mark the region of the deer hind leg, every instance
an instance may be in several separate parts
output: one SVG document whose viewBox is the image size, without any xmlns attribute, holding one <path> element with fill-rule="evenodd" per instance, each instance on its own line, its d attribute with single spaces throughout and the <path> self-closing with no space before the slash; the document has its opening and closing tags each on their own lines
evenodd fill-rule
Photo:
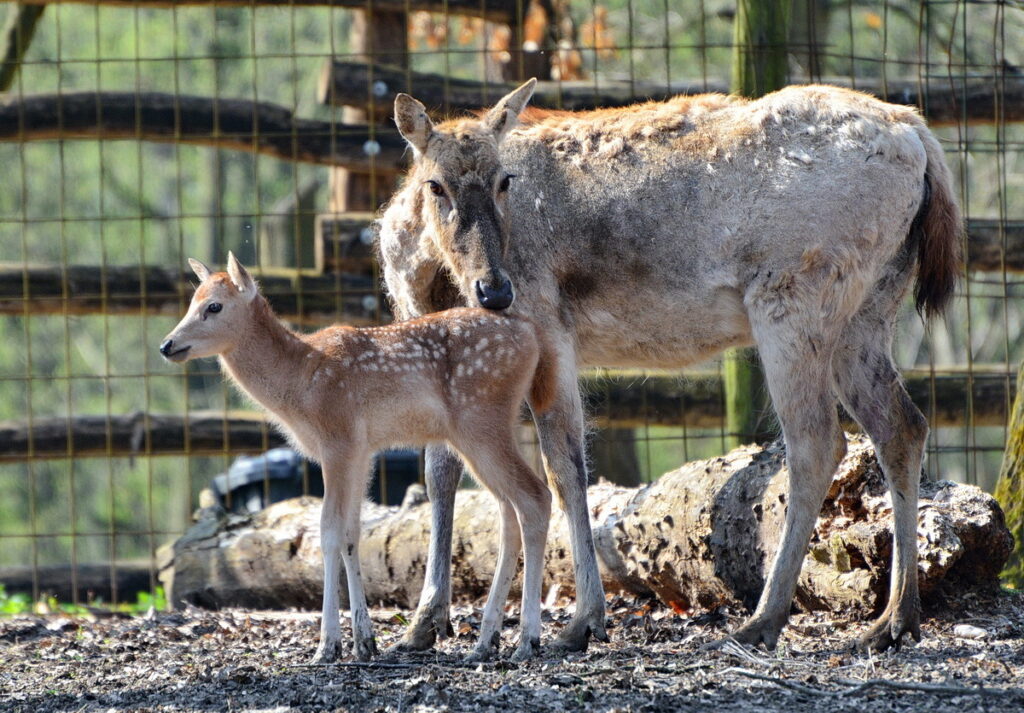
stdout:
<svg viewBox="0 0 1024 713">
<path fill-rule="evenodd" d="M 345 568 L 353 633 L 353 653 L 358 661 L 367 661 L 377 653 L 362 583 L 359 559 L 360 512 L 369 466 L 368 455 L 350 452 L 327 457 L 324 462 L 325 495 L 321 515 L 321 542 L 324 565 L 324 590 L 320 644 L 314 657 L 314 663 L 324 663 L 336 660 L 341 654 L 339 604 L 340 562 Z"/>
<path fill-rule="evenodd" d="M 865 316 L 855 320 L 845 334 L 833 360 L 836 387 L 844 406 L 870 437 L 883 471 L 889 483 L 894 514 L 894 549 L 889 599 L 886 609 L 857 645 L 863 650 L 883 651 L 891 646 L 899 647 L 903 634 L 908 633 L 916 640 L 920 641 L 920 609 L 917 573 L 918 493 L 922 459 L 928 431 L 926 419 L 911 400 L 891 359 L 891 321 Z"/>
<path fill-rule="evenodd" d="M 499 504 L 500 524 L 500 538 L 497 564 L 482 618 L 478 643 L 471 654 L 467 658 L 467 662 L 487 661 L 500 645 L 500 631 L 503 625 L 504 608 L 515 573 L 522 542 L 518 517 L 512 503 L 505 497 L 496 495 Z"/>
<path fill-rule="evenodd" d="M 451 598 L 451 561 L 455 495 L 463 472 L 462 459 L 445 444 L 435 444 L 427 447 L 425 457 L 426 467 L 425 478 L 431 509 L 431 528 L 424 584 L 416 611 L 411 623 L 402 638 L 393 648 L 397 651 L 420 651 L 430 649 L 436 641 L 453 635 L 449 614 Z"/>
<path fill-rule="evenodd" d="M 535 418 L 548 482 L 555 491 L 568 520 L 577 598 L 575 615 L 552 645 L 552 649 L 564 652 L 586 650 L 591 635 L 601 641 L 608 641 L 605 625 L 605 599 L 591 527 L 587 495 L 588 477 L 585 462 L 583 413 L 574 357 L 560 358 L 558 393 L 555 404 L 545 413 Z"/>
<path fill-rule="evenodd" d="M 524 573 L 522 590 L 520 642 L 512 660 L 526 660 L 540 653 L 540 606 L 543 560 L 551 509 L 551 495 L 544 483 L 523 460 L 515 443 L 511 428 L 506 424 L 509 436 L 496 444 L 472 443 L 463 451 L 476 476 L 497 498 L 502 509 L 502 541 L 499 551 L 499 560 L 485 610 L 480 643 L 472 656 L 489 654 L 500 631 L 503 608 L 514 572 L 518 553 L 517 545 L 521 540 L 524 556 Z M 492 429 L 484 429 L 485 433 L 499 432 L 500 425 Z M 518 538 L 512 531 L 518 527 Z"/>
<path fill-rule="evenodd" d="M 774 648 L 781 630 L 787 621 L 802 564 L 814 526 L 835 469 L 845 453 L 846 442 L 839 425 L 835 398 L 831 390 L 830 340 L 821 331 L 782 322 L 755 317 L 751 321 L 763 364 L 767 383 L 786 443 L 786 459 L 789 475 L 789 500 L 780 544 L 755 611 L 733 636 L 741 642 Z"/>
</svg>

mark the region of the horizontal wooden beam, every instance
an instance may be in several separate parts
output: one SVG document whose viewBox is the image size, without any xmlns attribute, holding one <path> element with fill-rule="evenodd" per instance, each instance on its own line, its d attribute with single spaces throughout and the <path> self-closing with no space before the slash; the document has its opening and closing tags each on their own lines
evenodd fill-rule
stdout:
<svg viewBox="0 0 1024 713">
<path fill-rule="evenodd" d="M 0 142 L 17 142 L 66 139 L 130 139 L 169 143 L 185 143 L 258 153 L 285 160 L 340 166 L 367 171 L 372 169 L 394 172 L 404 165 L 405 144 L 395 130 L 383 129 L 370 135 L 366 126 L 352 126 L 329 121 L 298 118 L 287 108 L 270 103 L 156 92 L 74 92 L 70 93 L 10 96 L 0 101 Z"/>
<path fill-rule="evenodd" d="M 642 376 L 586 379 L 583 387 L 589 419 L 597 427 L 685 426 L 691 428 L 718 429 L 724 425 L 723 390 L 719 374 L 687 374 L 683 376 Z M 925 371 L 911 370 L 904 372 L 907 388 L 914 401 L 929 419 L 933 427 L 964 425 L 968 418 L 968 392 L 972 393 L 973 425 L 1004 425 L 1007 418 L 1007 405 L 1014 393 L 1016 377 L 1005 372 L 979 371 L 970 376 L 962 367 L 931 374 Z M 846 428 L 855 425 L 846 418 Z"/>
<path fill-rule="evenodd" d="M 192 412 L 185 418 L 178 415 L 135 413 L 125 415 L 34 418 L 32 422 L 0 421 L 0 462 L 47 458 L 162 455 L 208 455 L 254 453 L 285 444 L 285 440 L 259 415 L 250 413 Z"/>
<path fill-rule="evenodd" d="M 123 560 L 115 562 L 48 565 L 25 565 L 0 567 L 0 584 L 4 585 L 7 594 L 23 593 L 31 596 L 34 600 L 43 595 L 56 597 L 60 602 L 75 602 L 84 603 L 100 599 L 106 605 L 118 602 L 135 602 L 138 592 L 149 592 L 156 581 L 155 575 L 158 568 L 148 560 Z"/>
<path fill-rule="evenodd" d="M 1008 273 L 1024 273 L 1024 221 L 1008 221 L 1001 223 L 994 219 L 970 219 L 967 224 L 968 237 L 967 246 L 968 251 L 967 266 L 970 271 L 985 272 L 1000 272 L 1005 268 Z M 363 230 L 370 226 L 370 217 L 355 218 L 356 214 L 323 214 L 317 217 L 319 235 L 339 236 L 343 240 L 352 241 L 363 234 Z M 325 247 L 325 261 L 317 263 L 328 270 L 337 267 L 357 269 L 373 258 L 373 251 L 365 246 L 356 245 L 337 248 L 340 257 L 332 261 L 333 251 Z M 354 253 L 355 257 L 346 261 L 349 251 Z"/>
<path fill-rule="evenodd" d="M 1001 272 L 1004 268 L 1007 272 L 1016 273 L 1024 272 L 1024 220 L 1002 222 L 992 219 L 973 219 L 968 221 L 967 260 L 968 269 L 972 271 L 985 272 Z"/>
<path fill-rule="evenodd" d="M 394 67 L 331 59 L 322 71 L 318 88 L 319 99 L 326 104 L 356 107 L 388 116 L 397 92 L 409 92 L 429 108 L 445 112 L 463 112 L 490 105 L 515 88 L 514 84 L 456 79 L 437 74 L 408 71 Z M 855 88 L 894 103 L 917 106 L 933 126 L 1024 121 L 1024 77 L 1007 77 L 1004 81 L 993 78 L 970 79 L 963 82 L 935 81 L 924 87 L 916 81 L 891 80 L 884 84 L 877 81 L 858 81 Z M 665 99 L 675 95 L 728 91 L 727 82 L 713 80 L 709 82 L 678 82 L 667 85 L 663 83 L 607 81 L 540 82 L 530 103 L 539 107 L 577 110 L 628 105 L 644 99 Z M 826 83 L 850 87 L 850 79 L 836 78 Z"/>
<path fill-rule="evenodd" d="M 191 6 L 244 7 L 330 7 L 388 12 L 425 11 L 454 15 L 480 17 L 496 22 L 510 23 L 519 6 L 518 0 L 19 0 L 20 4 L 39 5 L 66 3 L 146 8 L 169 8 Z"/>
<path fill-rule="evenodd" d="M 285 443 L 260 415 L 249 413 L 191 413 L 187 416 L 138 413 L 112 416 L 82 416 L 33 419 L 31 426 L 23 421 L 0 422 L 0 462 L 50 458 L 147 455 L 197 455 L 253 453 Z M 696 429 L 720 429 L 723 424 L 723 396 L 720 376 L 713 374 L 687 374 L 683 376 L 644 376 L 586 377 L 583 385 L 590 422 L 597 427 L 685 426 Z M 1004 372 L 975 372 L 972 376 L 963 371 L 931 375 L 922 371 L 906 372 L 908 391 L 934 427 L 963 425 L 968 419 L 968 393 L 972 393 L 973 424 L 977 426 L 1005 424 L 1008 400 L 1014 393 L 1016 378 Z"/>
<path fill-rule="evenodd" d="M 0 314 L 14 315 L 39 314 L 150 314 L 181 315 L 191 298 L 193 279 L 190 273 L 153 266 L 69 266 L 65 267 L 0 265 Z M 259 275 L 262 290 L 278 314 L 290 322 L 309 324 L 341 322 L 363 327 L 390 318 L 372 276 L 337 275 L 291 276 Z"/>
</svg>

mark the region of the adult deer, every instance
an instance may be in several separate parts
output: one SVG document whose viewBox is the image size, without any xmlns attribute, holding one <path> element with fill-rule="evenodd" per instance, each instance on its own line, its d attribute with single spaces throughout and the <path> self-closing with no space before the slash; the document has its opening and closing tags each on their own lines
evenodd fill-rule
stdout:
<svg viewBox="0 0 1024 713">
<path fill-rule="evenodd" d="M 730 346 L 756 344 L 787 447 L 790 494 L 785 530 L 758 605 L 734 636 L 741 641 L 773 647 L 788 616 L 801 564 L 830 479 L 846 448 L 836 409 L 837 398 L 873 440 L 893 494 L 895 540 L 889 605 L 859 644 L 878 651 L 899 643 L 903 634 L 920 635 L 916 547 L 917 493 L 928 423 L 908 397 L 891 357 L 892 322 L 914 278 L 917 308 L 928 317 L 941 312 L 954 291 L 960 270 L 961 219 L 940 145 L 913 109 L 881 102 L 861 93 L 825 86 L 791 87 L 754 101 L 719 95 L 702 95 L 583 113 L 532 110 L 515 126 L 536 84 L 530 80 L 481 116 L 434 125 L 421 104 L 405 94 L 395 99 L 395 118 L 415 157 L 406 182 L 382 215 L 379 244 L 385 278 L 399 315 L 410 316 L 462 303 L 529 315 L 557 353 L 559 380 L 554 408 L 536 419 L 547 475 L 560 496 L 571 526 L 578 610 L 558 642 L 567 649 L 585 648 L 589 634 L 604 637 L 604 603 L 588 518 L 578 366 L 679 367 L 711 356 Z M 406 648 L 426 648 L 448 625 L 451 508 L 459 464 L 452 454 L 434 448 L 428 455 L 428 486 L 435 508 L 428 577 Z"/>
<path fill-rule="evenodd" d="M 218 355 L 229 378 L 246 394 L 267 409 L 298 450 L 323 465 L 325 495 L 321 517 L 324 581 L 321 639 L 314 661 L 329 662 L 341 655 L 339 600 L 340 563 L 346 568 L 355 657 L 366 661 L 377 652 L 361 581 L 359 559 L 360 507 L 366 491 L 372 453 L 386 446 L 448 441 L 499 501 L 501 538 L 496 572 L 481 621 L 480 638 L 469 660 L 487 659 L 497 646 L 505 603 L 522 546 L 525 560 L 520 643 L 512 659 L 526 659 L 539 652 L 541 579 L 551 497 L 546 485 L 520 457 L 514 432 L 524 398 L 538 414 L 551 402 L 554 379 L 549 359 L 542 360 L 543 343 L 527 319 L 476 309 L 453 310 L 389 327 L 358 329 L 336 325 L 305 336 L 292 332 L 278 321 L 247 270 L 229 253 L 228 272 L 213 273 L 199 261 L 189 260 L 200 281 L 186 315 L 161 344 L 160 353 L 171 362 Z"/>
</svg>

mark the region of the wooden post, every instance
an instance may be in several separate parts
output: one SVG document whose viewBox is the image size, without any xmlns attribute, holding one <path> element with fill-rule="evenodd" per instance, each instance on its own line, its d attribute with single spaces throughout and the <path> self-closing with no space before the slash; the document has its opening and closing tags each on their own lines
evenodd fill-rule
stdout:
<svg viewBox="0 0 1024 713">
<path fill-rule="evenodd" d="M 1007 526 L 1015 540 L 1014 548 L 1002 574 L 1002 579 L 1007 585 L 1019 589 L 1024 585 L 1024 384 L 1020 381 L 1024 373 L 1024 363 L 1022 363 L 1018 378 L 1016 395 L 1009 422 L 1006 445 L 999 478 L 995 490 L 995 496 L 1004 511 Z"/>
<path fill-rule="evenodd" d="M 739 0 L 735 17 L 731 91 L 745 97 L 756 98 L 783 87 L 787 80 L 787 47 L 790 0 Z M 763 441 L 773 436 L 768 427 L 772 421 L 763 374 L 754 349 L 733 350 L 726 351 L 723 364 L 726 416 L 726 443 L 729 448 L 753 441 Z"/>
<path fill-rule="evenodd" d="M 405 68 L 408 63 L 408 49 L 407 16 L 405 12 L 373 10 L 355 11 L 350 34 L 350 51 L 357 59 Z M 388 171 L 358 171 L 347 169 L 334 169 L 331 174 L 330 211 L 337 213 L 356 211 L 376 211 L 379 203 L 388 198 L 394 189 L 395 173 Z M 344 124 L 370 123 L 379 124 L 390 112 L 389 108 L 383 108 L 387 113 L 380 115 L 373 115 L 362 109 L 346 107 L 342 113 Z"/>
<path fill-rule="evenodd" d="M 8 19 L 4 29 L 5 46 L 3 52 L 3 56 L 0 60 L 0 93 L 10 90 L 35 31 L 37 24 L 45 9 L 46 5 L 25 5 L 17 4 L 10 7 Z"/>
</svg>

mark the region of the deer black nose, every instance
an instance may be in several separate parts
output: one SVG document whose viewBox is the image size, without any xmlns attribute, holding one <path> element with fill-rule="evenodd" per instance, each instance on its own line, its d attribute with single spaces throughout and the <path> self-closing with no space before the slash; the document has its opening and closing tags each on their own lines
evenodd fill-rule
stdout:
<svg viewBox="0 0 1024 713">
<path fill-rule="evenodd" d="M 493 310 L 503 310 L 509 307 L 512 303 L 514 299 L 514 294 L 510 280 L 505 279 L 499 287 L 495 289 L 479 280 L 475 281 L 475 289 L 477 298 L 481 306 L 486 309 Z"/>
<path fill-rule="evenodd" d="M 167 339 L 160 345 L 159 350 L 162 355 L 166 357 L 172 353 L 173 349 L 173 343 L 171 339 Z"/>
</svg>

